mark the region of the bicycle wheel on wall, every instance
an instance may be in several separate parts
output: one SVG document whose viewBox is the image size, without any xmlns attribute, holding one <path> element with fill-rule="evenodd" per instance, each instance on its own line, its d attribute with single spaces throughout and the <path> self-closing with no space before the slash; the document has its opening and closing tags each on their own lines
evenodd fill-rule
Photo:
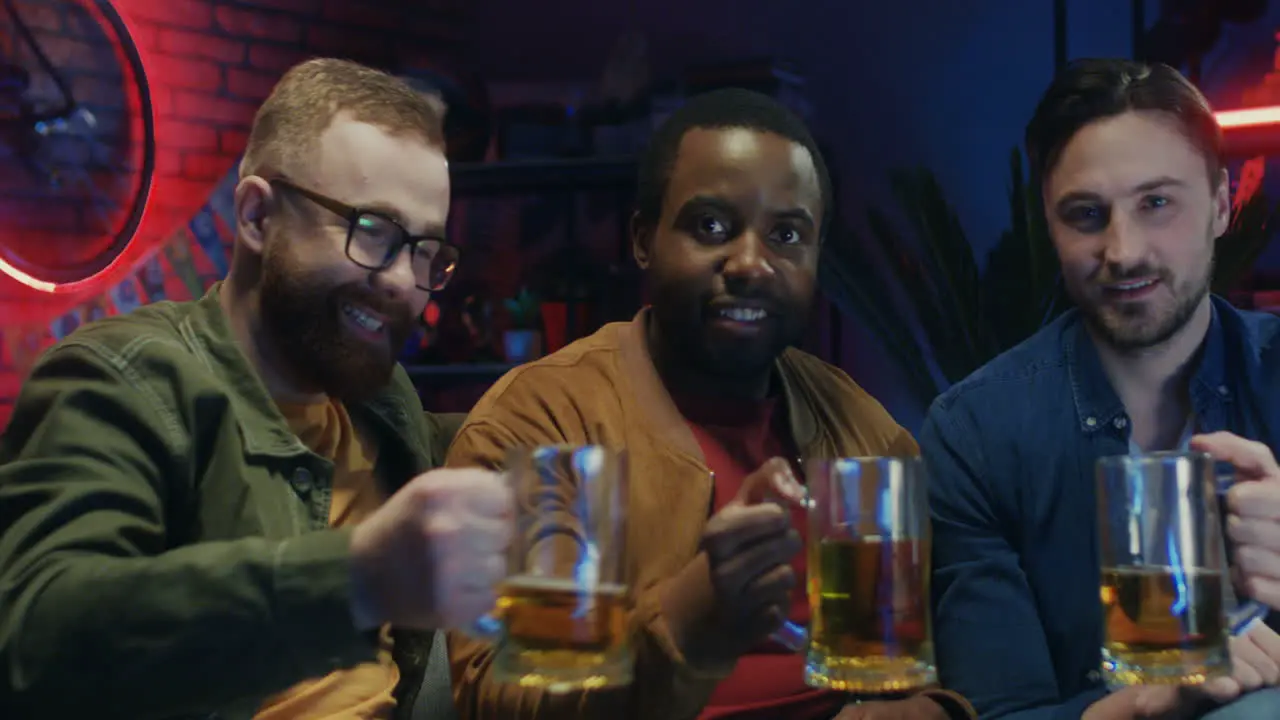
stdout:
<svg viewBox="0 0 1280 720">
<path fill-rule="evenodd" d="M 152 185 L 156 156 L 152 99 L 144 67 L 136 45 L 118 11 L 108 0 L 0 0 L 0 272 L 33 289 L 54 292 L 68 285 L 82 286 L 111 265 L 130 244 L 141 220 Z"/>
</svg>

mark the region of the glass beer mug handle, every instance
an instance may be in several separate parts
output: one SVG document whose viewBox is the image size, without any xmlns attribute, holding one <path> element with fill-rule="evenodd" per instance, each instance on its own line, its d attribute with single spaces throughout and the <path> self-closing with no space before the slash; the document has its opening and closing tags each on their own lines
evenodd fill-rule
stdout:
<svg viewBox="0 0 1280 720">
<path fill-rule="evenodd" d="M 1270 611 L 1269 607 L 1256 601 L 1246 601 L 1227 614 L 1229 631 L 1232 636 L 1240 636 L 1250 631 L 1258 623 L 1263 622 Z"/>
<path fill-rule="evenodd" d="M 1237 604 L 1235 608 L 1227 612 L 1228 629 L 1231 636 L 1240 636 L 1250 631 L 1258 623 L 1263 621 L 1272 609 L 1266 605 L 1256 601 L 1249 600 Z M 1225 496 L 1235 482 L 1234 473 L 1226 472 L 1216 475 L 1217 493 L 1221 507 L 1225 507 Z M 1235 598 L 1235 592 L 1228 592 L 1229 597 Z M 1224 557 L 1224 564 L 1229 564 L 1229 560 Z M 1226 550 L 1224 541 L 1223 546 L 1224 555 Z"/>
<path fill-rule="evenodd" d="M 807 649 L 809 638 L 807 629 L 801 625 L 787 620 L 769 637 L 774 641 L 794 652 L 802 652 Z"/>
<path fill-rule="evenodd" d="M 502 632 L 502 623 L 491 613 L 486 613 L 475 620 L 470 627 L 464 629 L 463 633 L 472 639 L 493 643 L 498 641 Z"/>
</svg>

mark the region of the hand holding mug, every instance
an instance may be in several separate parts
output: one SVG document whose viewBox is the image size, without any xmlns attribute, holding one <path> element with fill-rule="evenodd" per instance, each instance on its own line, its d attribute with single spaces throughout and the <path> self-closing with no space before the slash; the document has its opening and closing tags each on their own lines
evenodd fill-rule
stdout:
<svg viewBox="0 0 1280 720">
<path fill-rule="evenodd" d="M 511 540 L 512 492 L 501 475 L 480 469 L 438 469 L 422 474 L 409 482 L 353 531 L 351 543 L 353 589 L 352 612 L 358 626 L 365 630 L 386 623 L 417 630 L 465 628 L 493 608 L 496 587 L 506 574 L 506 550 Z"/>
<path fill-rule="evenodd" d="M 791 590 L 797 581 L 789 561 L 801 549 L 800 536 L 791 525 L 789 514 L 779 503 L 804 504 L 806 494 L 785 460 L 776 457 L 745 478 L 736 496 L 709 519 L 703 533 L 699 555 L 678 575 L 669 580 L 663 594 L 664 610 L 676 641 L 687 658 L 695 665 L 731 664 L 785 621 Z"/>
<path fill-rule="evenodd" d="M 763 639 L 785 620 L 790 604 L 790 593 L 797 581 L 790 562 L 801 548 L 800 535 L 791 525 L 789 512 L 772 499 L 804 505 L 805 493 L 785 459 L 773 458 L 744 480 L 737 497 L 709 519 L 701 544 L 707 555 L 721 619 L 728 624 L 724 631 L 736 635 L 743 651 Z"/>
<path fill-rule="evenodd" d="M 1234 563 L 1243 575 L 1242 590 L 1249 597 L 1270 607 L 1280 607 L 1280 468 L 1272 452 L 1266 445 L 1225 432 L 1219 432 L 1191 438 L 1191 448 L 1232 464 L 1235 471 L 1235 482 L 1227 494 L 1227 534 L 1235 544 Z"/>
</svg>

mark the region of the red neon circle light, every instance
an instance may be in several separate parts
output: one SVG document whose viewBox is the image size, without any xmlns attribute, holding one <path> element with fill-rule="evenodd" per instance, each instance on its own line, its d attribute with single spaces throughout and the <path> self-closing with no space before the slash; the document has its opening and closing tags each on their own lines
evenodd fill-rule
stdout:
<svg viewBox="0 0 1280 720">
<path fill-rule="evenodd" d="M 90 288 L 103 277 L 110 276 L 127 258 L 129 248 L 139 229 L 146 226 L 152 191 L 155 180 L 155 172 L 145 173 L 145 182 L 139 190 L 142 207 L 138 222 L 133 231 L 133 236 L 120 250 L 114 259 L 103 268 L 81 279 L 62 283 L 45 280 L 35 277 L 8 262 L 0 254 L 0 272 L 25 286 L 41 292 L 53 294 L 75 294 Z M 138 57 L 140 76 L 139 81 L 150 89 L 147 73 L 148 62 L 145 52 L 138 43 L 134 24 L 120 8 L 107 0 L 113 7 Z M 150 118 L 144 118 L 144 125 L 149 124 L 154 133 L 155 121 L 154 103 L 140 103 L 140 112 L 149 112 Z"/>
</svg>

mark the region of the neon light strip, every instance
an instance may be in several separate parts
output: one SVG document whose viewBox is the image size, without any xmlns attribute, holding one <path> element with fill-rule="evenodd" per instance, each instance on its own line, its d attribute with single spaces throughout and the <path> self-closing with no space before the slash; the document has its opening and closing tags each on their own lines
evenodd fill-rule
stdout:
<svg viewBox="0 0 1280 720">
<path fill-rule="evenodd" d="M 49 293 L 54 293 L 59 291 L 58 284 L 38 279 L 24 272 L 5 261 L 3 257 L 0 257 L 0 271 L 21 283 L 27 286 L 37 290 Z"/>
<path fill-rule="evenodd" d="M 1224 129 L 1253 127 L 1271 125 L 1280 123 L 1280 105 L 1255 108 L 1216 112 L 1215 116 L 1220 126 Z"/>
</svg>

